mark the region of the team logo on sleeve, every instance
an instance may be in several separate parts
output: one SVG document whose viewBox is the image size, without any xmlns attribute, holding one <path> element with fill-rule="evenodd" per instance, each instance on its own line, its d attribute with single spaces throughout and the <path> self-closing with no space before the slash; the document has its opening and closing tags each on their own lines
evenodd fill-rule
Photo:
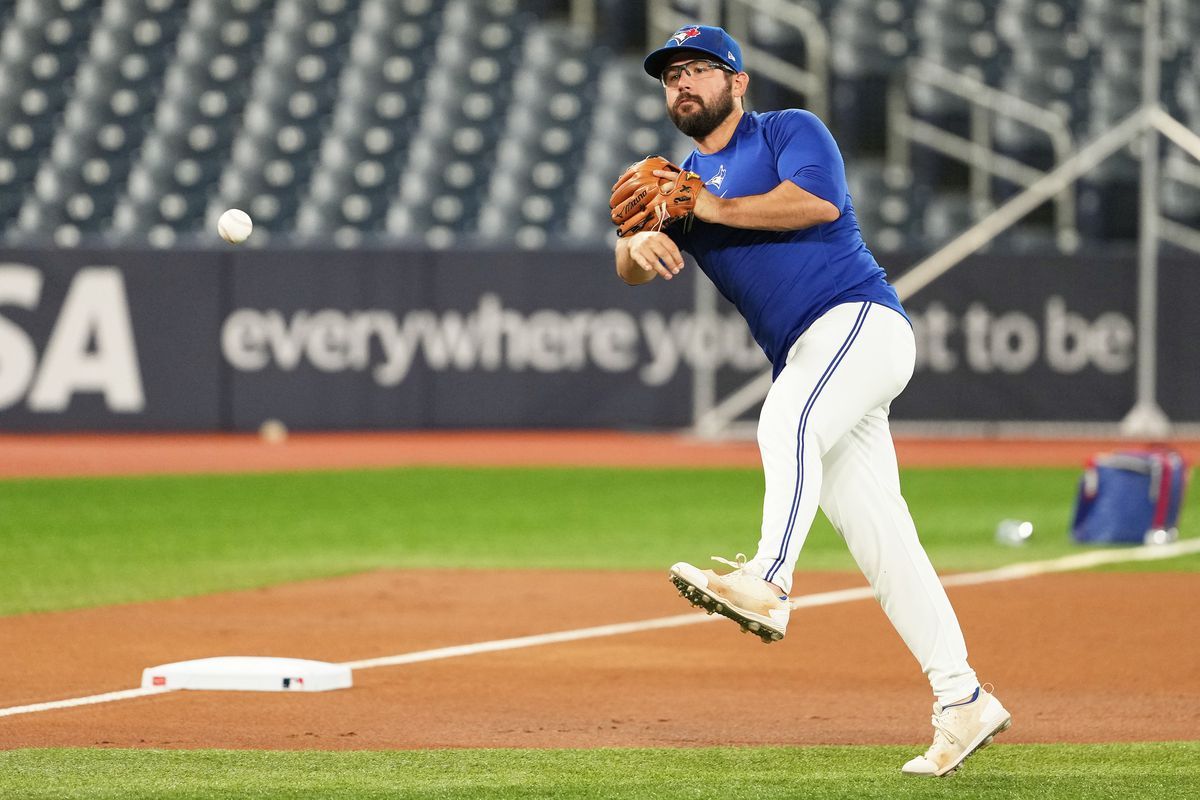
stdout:
<svg viewBox="0 0 1200 800">
<path fill-rule="evenodd" d="M 668 43 L 669 46 L 679 46 L 689 39 L 700 35 L 700 31 L 698 27 L 686 27 L 680 29 L 673 35 Z"/>
<path fill-rule="evenodd" d="M 710 185 L 715 189 L 720 189 L 726 175 L 726 168 L 723 163 L 716 174 L 705 183 L 706 186 Z"/>
</svg>

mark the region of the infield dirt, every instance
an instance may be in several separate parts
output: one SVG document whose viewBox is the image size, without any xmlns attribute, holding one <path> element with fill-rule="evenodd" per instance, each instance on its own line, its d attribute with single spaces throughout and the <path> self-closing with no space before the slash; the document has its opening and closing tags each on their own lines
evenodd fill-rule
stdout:
<svg viewBox="0 0 1200 800">
<path fill-rule="evenodd" d="M 355 672 L 355 689 L 321 694 L 177 693 L 0 719 L 0 748 L 59 746 L 297 748 L 547 747 L 927 743 L 929 686 L 876 603 L 866 600 L 796 612 L 785 641 L 767 647 L 721 619 L 701 625 Z M 406 571 L 373 573 L 214 596 L 0 619 L 0 708 L 132 688 L 149 665 L 216 655 L 286 656 L 346 661 L 490 640 L 689 613 L 662 573 L 514 571 Z M 1200 607 L 1196 575 L 1187 573 L 1081 573 L 950 589 L 976 669 L 1015 715 L 1005 742 L 1088 742 L 1193 739 L 1200 726 L 1200 638 L 1193 634 Z M 758 465 L 750 443 L 711 445 L 670 437 L 623 434 L 484 434 L 303 435 L 273 446 L 248 436 L 0 436 L 4 476 L 268 470 L 439 464 Z M 897 443 L 902 465 L 1076 465 L 1109 442 L 901 441 Z M 798 574 L 796 595 L 864 584 L 861 575 Z"/>
<path fill-rule="evenodd" d="M 319 748 L 686 746 L 726 744 L 917 743 L 928 738 L 928 689 L 916 665 L 873 600 L 796 612 L 785 641 L 767 647 L 719 618 L 709 624 L 356 672 L 353 690 L 317 694 L 181 693 L 0 719 L 0 746 Z M 378 573 L 200 598 L 0 619 L 0 651 L 14 656 L 0 661 L 0 707 L 131 688 L 147 665 L 214 655 L 276 655 L 345 661 L 495 639 L 687 613 L 662 573 L 421 571 Z M 1200 730 L 1200 639 L 1190 634 L 1200 609 L 1194 574 L 1062 574 L 951 590 L 979 675 L 993 684 L 1016 718 L 1006 742 L 1086 742 L 1190 739 Z M 859 576 L 802 573 L 797 580 L 798 594 L 862 584 Z"/>
</svg>

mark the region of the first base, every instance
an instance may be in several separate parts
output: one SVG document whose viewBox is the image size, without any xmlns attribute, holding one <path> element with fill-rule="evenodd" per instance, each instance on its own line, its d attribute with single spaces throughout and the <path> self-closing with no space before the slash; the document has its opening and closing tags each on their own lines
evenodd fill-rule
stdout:
<svg viewBox="0 0 1200 800">
<path fill-rule="evenodd" d="M 288 658 L 244 657 L 217 657 L 172 663 L 144 669 L 141 687 L 175 690 L 291 691 L 324 691 L 352 687 L 351 668 L 342 665 L 318 661 Z"/>
</svg>

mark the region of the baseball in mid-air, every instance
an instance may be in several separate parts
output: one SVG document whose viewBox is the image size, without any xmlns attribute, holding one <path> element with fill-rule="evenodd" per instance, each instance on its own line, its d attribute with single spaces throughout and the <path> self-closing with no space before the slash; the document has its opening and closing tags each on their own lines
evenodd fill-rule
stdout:
<svg viewBox="0 0 1200 800">
<path fill-rule="evenodd" d="M 253 226 L 250 216 L 242 210 L 234 208 L 224 211 L 218 220 L 217 227 L 219 235 L 226 241 L 232 244 L 238 244 L 245 240 L 251 233 Z"/>
</svg>

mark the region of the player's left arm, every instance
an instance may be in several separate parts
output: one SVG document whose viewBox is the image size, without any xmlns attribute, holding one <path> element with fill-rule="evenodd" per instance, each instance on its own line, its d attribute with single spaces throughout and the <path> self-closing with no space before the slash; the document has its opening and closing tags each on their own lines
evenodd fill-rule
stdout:
<svg viewBox="0 0 1200 800">
<path fill-rule="evenodd" d="M 733 198 L 721 198 L 705 190 L 697 198 L 694 213 L 698 219 L 737 228 L 774 231 L 798 230 L 837 221 L 848 196 L 844 162 L 834 139 L 820 119 L 807 111 L 791 110 L 772 114 L 764 119 L 764 132 L 775 155 L 775 165 L 780 184 L 766 193 Z"/>
</svg>

